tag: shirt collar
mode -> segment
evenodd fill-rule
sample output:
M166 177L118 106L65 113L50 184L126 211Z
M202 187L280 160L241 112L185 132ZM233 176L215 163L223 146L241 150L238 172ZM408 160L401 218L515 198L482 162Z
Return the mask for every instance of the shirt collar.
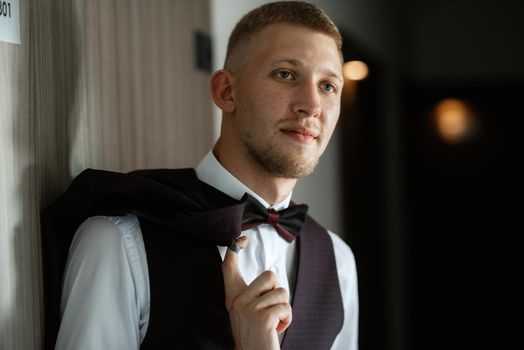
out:
M212 186L233 198L240 200L246 192L254 197L266 208L272 208L276 210L281 210L287 208L290 203L292 192L282 201L272 206L267 203L263 198L253 191L222 166L211 150L200 162L195 169L198 179Z

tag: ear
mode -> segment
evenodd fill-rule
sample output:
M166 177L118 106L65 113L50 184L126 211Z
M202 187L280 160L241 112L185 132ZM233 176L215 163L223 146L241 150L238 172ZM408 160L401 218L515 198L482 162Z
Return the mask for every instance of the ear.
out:
M232 113L235 111L234 88L235 79L234 75L230 72L225 70L217 70L212 76L210 80L210 92L215 104L225 113Z

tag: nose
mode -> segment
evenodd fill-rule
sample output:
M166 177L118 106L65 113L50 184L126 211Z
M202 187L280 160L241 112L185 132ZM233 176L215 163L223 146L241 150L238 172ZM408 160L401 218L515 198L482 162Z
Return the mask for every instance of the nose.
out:
M321 112L321 104L319 88L315 83L309 82L304 82L296 92L296 97L294 102L292 106L293 112L297 114L301 117L316 117L320 116Z

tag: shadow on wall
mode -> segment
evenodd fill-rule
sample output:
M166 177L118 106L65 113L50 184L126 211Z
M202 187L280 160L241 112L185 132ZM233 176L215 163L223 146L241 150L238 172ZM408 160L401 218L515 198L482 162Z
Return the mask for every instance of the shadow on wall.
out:
M78 43L79 28L75 6L69 0L33 2L26 10L27 25L25 36L27 44L23 46L25 58L16 63L26 62L27 66L16 70L19 74L17 81L27 80L18 85L16 106L18 111L14 117L13 143L16 163L20 166L17 192L19 200L17 209L21 219L15 226L12 244L14 275L12 294L19 300L14 318L14 310L8 313L8 321L15 323L10 326L20 334L32 333L34 337L34 348L41 348L44 315L43 308L49 306L44 302L41 257L40 212L72 181L69 172L69 155L78 120L75 110L79 79L80 61Z

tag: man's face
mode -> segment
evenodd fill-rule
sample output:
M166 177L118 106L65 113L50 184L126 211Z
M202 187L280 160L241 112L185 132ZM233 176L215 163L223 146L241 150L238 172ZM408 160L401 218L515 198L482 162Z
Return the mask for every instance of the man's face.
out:
M243 69L237 74L237 83L235 89L235 112L231 115L234 134L244 151L257 163L272 175L285 178L300 178L312 172L329 141L339 118L341 92L343 84L341 68L341 58L334 39L327 35L302 26L280 23L271 25L252 37L251 42L245 51L247 56Z

